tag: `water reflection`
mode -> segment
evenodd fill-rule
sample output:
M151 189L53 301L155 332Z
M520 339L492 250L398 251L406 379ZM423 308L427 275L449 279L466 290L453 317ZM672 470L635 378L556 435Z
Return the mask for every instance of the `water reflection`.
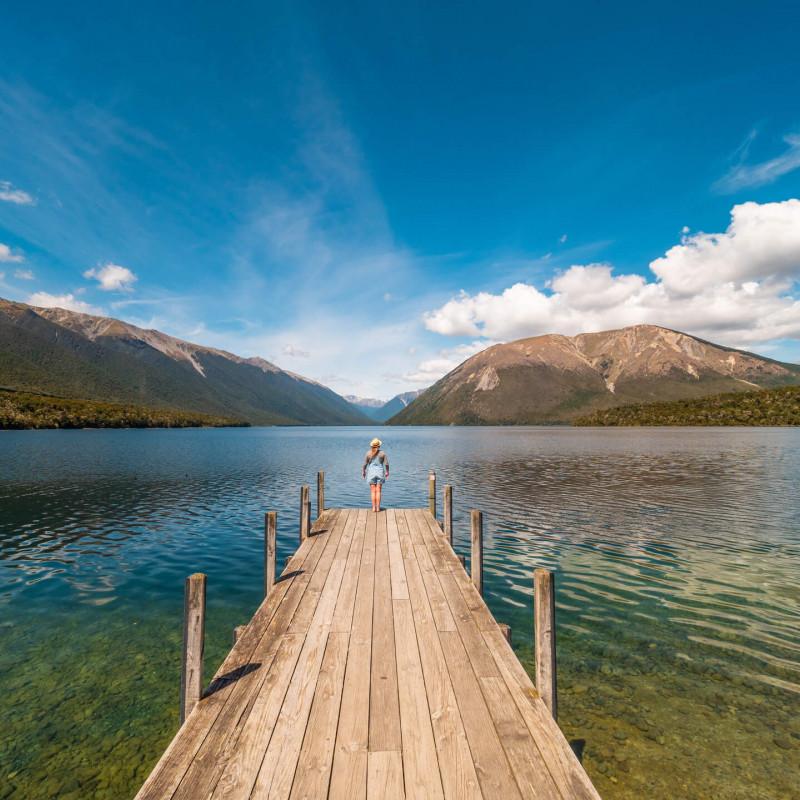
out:
M800 592L796 578L800 565L800 430L426 429L382 429L393 470L384 495L389 505L424 506L428 467L454 486L456 547L467 556L470 507L485 511L485 595L497 617L511 624L520 658L530 663L532 569L542 565L557 570L561 722L569 738L585 740L585 763L605 798L790 797L800 770ZM182 577L198 569L209 574L209 673L229 645L231 626L246 621L259 599L263 511L279 510L279 563L297 546L299 485L326 470L328 505L366 505L367 491L359 478L360 458L372 431L344 428L189 431L52 431L6 433L0 436L0 724L9 747L0 748L0 772L10 788L1 797L122 797L130 795L175 729Z

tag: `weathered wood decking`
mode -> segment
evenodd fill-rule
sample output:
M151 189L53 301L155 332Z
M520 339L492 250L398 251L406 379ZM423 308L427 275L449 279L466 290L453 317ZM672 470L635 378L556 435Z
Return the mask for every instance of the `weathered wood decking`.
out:
M138 800L225 798L462 798L598 798L597 793L429 510L390 510L376 514L362 509L325 510L234 646L205 695L190 714L137 796Z

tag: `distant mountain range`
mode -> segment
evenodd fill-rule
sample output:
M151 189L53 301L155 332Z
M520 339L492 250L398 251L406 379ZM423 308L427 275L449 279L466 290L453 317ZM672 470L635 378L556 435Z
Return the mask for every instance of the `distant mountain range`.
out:
M783 363L746 352L719 346L680 332L652 325L639 325L618 330L574 336L546 335L493 346L466 360L391 419L388 424L540 424L569 422L589 412L638 403L688 399L723 393L800 384L800 366Z
M354 407L374 421L383 423L405 408L425 390L421 389L405 392L397 395L388 401L369 398L363 398L351 395L344 396Z
M335 392L316 382L284 370L260 358L242 358L231 353L187 342L154 330L146 330L113 318L93 316L56 308L40 308L0 299L0 388L66 397L189 411L236 419L258 425L273 424L366 425L372 421Z

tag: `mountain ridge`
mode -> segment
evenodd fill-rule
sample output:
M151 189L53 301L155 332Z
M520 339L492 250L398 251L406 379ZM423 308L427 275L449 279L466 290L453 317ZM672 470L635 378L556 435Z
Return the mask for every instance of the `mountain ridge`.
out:
M388 424L545 424L566 423L583 414L612 407L659 400L686 399L719 393L800 383L800 367L725 346L721 346L675 330L651 325L639 325L615 330L569 336L549 334L492 346L461 363L405 409L390 419Z
M90 315L59 308L41 308L0 298L0 385L12 389L100 401L138 404L238 418L253 424L367 424L371 421L333 391L315 381L280 368L260 357L246 358L222 350L182 340L156 330L146 329L114 318Z

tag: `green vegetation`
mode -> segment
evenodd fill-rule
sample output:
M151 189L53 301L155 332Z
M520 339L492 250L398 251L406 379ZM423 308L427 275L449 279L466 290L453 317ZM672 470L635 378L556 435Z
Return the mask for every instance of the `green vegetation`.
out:
M783 426L800 425L800 387L786 387L750 392L720 394L698 399L631 405L594 412L574 420L573 425L584 426Z
M173 428L196 427L246 426L250 423L223 417L179 410L64 398L5 390L0 389L0 429L63 428L140 428L163 427Z

